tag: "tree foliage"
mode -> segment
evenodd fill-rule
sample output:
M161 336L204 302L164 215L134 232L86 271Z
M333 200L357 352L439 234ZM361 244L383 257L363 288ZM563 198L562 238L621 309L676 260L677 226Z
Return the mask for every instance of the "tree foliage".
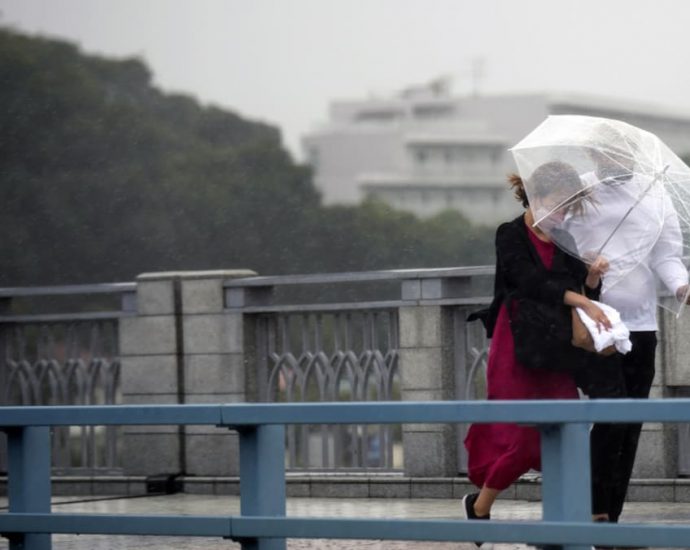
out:
M72 44L0 29L0 253L3 260L0 282L3 286L130 280L141 272L184 269L251 268L263 274L442 266L491 262L493 230L472 227L460 214L449 212L425 221L372 201L357 207L322 207L308 168L295 164L283 147L278 129L215 107L203 106L189 96L163 93L152 85L149 70L140 59L107 59L82 53Z

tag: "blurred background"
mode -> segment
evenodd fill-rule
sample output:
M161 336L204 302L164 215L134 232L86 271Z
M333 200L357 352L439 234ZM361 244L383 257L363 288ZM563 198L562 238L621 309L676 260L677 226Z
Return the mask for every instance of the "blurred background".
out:
M690 50L690 4L679 0L583 0L577 3L551 0L193 0L0 0L0 286L47 285L130 280L141 272L246 267L262 275L491 264L495 226L521 212L504 181L514 168L508 149L550 114L589 114L625 120L653 132L684 158L690 157L690 76L685 57Z

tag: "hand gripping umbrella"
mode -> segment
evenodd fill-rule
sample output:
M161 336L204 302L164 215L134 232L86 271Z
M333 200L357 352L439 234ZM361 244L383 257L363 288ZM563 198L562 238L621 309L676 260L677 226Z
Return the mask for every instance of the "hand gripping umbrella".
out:
M606 257L610 267L603 280L603 292L609 291L623 279L641 276L642 270L652 273L673 296L687 279L686 261L688 257L690 237L690 168L655 135L620 121L586 116L563 115L549 117L511 150L524 183L536 224L563 250L588 262L599 256ZM679 314L689 294L684 289L684 295L659 302ZM560 176L563 170L579 174L580 184L575 188L564 183L569 179ZM534 176L541 174L550 174L548 178Z

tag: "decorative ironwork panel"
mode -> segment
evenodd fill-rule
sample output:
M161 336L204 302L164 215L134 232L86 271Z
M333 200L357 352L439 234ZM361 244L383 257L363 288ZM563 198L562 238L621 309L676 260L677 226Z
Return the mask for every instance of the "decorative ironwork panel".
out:
M115 404L120 402L119 393L120 364L118 356L118 320L38 323L10 323L2 325L1 332L3 353L0 368L0 400L3 405L86 405ZM53 430L53 465L57 470L70 471L116 470L121 463L118 445L118 427L91 426L57 428Z
M260 315L258 320L260 400L271 402L377 401L400 400L400 379L398 365L398 327L397 310L332 311L331 312ZM294 470L375 469L391 470L402 468L402 435L400 426L376 425L320 426L288 426L287 435L287 467Z
M485 399L487 394L486 379L486 374L489 346L490 341L486 337L485 329L479 321L463 323L462 330L456 336L464 339L465 354L462 358L465 366L462 370L466 381L463 385L463 393L457 398L466 400ZM461 316L466 317L469 313L468 309L459 309Z
M471 307L456 307L454 314L454 321L456 389L456 398L460 400L470 400L485 399L487 394L486 376L489 347L490 342L486 337L486 333L481 321L466 322L466 318L473 311L482 307L478 305ZM467 454L464 445L464 440L469 426L460 424L457 428L457 446L458 468L460 472L467 472Z

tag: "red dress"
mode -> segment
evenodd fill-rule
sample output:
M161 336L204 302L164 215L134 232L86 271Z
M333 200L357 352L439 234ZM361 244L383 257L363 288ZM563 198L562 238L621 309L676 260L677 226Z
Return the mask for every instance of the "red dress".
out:
M468 452L468 477L478 487L486 486L491 489L504 490L530 469L541 469L540 450L540 437L538 429L512 424L472 424L464 441ZM488 399L498 400L523 399L578 399L578 392L571 374L552 371L527 369L517 362L514 352L514 343L506 307L502 305L497 318L489 353L487 369ZM551 268L555 247L553 243L541 241L528 229L529 236L546 268Z

